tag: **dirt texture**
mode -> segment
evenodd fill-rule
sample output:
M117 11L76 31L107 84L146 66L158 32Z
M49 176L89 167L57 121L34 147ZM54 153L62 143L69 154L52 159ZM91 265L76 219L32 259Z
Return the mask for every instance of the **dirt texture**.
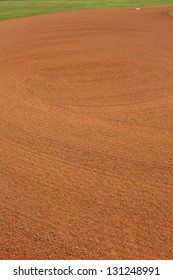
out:
M173 259L173 35L173 18L167 14L171 7L147 7L138 12L133 8L103 9L67 12L16 19L0 22L0 200L0 259Z

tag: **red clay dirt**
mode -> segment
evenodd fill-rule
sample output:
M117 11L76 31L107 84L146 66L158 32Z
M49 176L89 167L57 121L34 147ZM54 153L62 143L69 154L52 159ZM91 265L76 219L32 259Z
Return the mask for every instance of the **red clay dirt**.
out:
M0 239L0 259L173 259L173 35L173 18L167 14L171 7L147 7L138 12L133 8L86 10L37 16L0 22L0 200L1 226Z

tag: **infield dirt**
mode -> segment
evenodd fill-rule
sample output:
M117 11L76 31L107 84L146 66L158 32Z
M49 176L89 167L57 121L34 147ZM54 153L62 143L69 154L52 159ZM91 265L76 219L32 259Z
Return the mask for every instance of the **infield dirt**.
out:
M31 17L0 22L0 195L0 217L1 224L0 259L172 259L173 255L173 73L173 19L166 14L171 7L145 8L138 12L133 8L76 11Z

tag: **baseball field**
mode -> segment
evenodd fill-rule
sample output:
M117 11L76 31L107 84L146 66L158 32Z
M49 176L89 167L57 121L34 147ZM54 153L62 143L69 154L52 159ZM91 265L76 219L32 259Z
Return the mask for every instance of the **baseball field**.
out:
M0 1L0 19L7 19L0 21L0 207L0 259L172 259L173 255L173 78L173 17L169 15L173 8L170 1L54 1ZM57 13L42 14L40 13L73 10ZM34 14L38 16L22 17ZM153 7L142 6L149 4Z

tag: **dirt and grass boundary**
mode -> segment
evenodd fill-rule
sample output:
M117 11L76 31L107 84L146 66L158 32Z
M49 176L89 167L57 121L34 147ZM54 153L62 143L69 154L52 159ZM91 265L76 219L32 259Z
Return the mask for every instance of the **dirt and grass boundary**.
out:
M0 0L0 20L2 20L27 16L33 15L44 14L52 12L60 12L64 11L84 9L95 8L123 7L138 6L149 6L168 5L172 5L172 0L115 0L84 0L86 1L78 0L22 0L17 0L19 1L14 0L8 1L10 0ZM171 6L169 10L172 10Z

